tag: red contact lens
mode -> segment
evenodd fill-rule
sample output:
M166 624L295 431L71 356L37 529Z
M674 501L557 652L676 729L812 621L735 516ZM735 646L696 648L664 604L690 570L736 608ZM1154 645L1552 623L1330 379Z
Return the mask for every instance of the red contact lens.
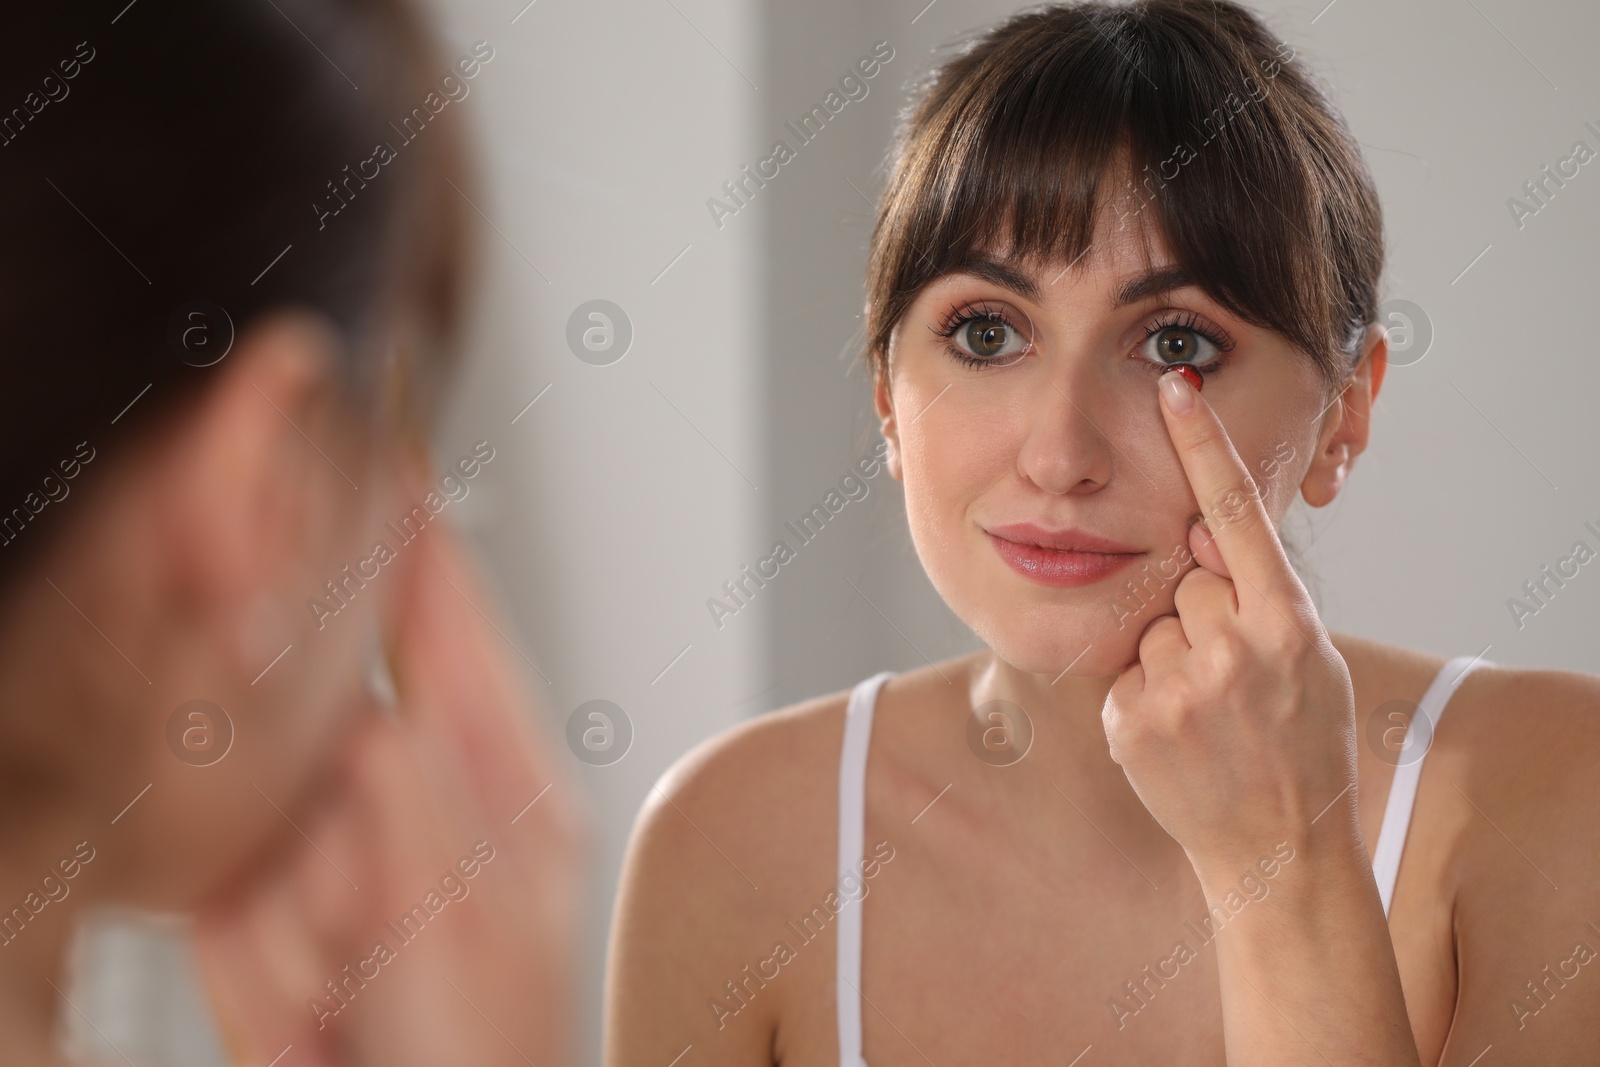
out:
M1185 364L1179 364L1169 368L1183 376L1197 393L1202 390L1203 382L1203 377L1199 371L1192 366Z

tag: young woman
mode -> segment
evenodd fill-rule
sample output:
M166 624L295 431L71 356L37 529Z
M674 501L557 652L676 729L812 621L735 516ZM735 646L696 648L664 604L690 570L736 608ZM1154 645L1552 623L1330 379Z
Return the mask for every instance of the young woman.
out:
M486 57L441 53L402 0L176 0L153 4L34 4L8 13L1 66L0 177L0 333L7 363L0 398L0 969L0 1065L65 1064L57 1034L79 1011L67 951L80 918L101 906L194 914L205 973L233 1063L267 1065L562 1063L571 1055L568 990L578 855L570 788L547 789L557 768L531 735L526 691L490 621L493 598L450 529L441 505L493 458L494 440L435 471L426 444L465 292L462 128L444 102ZM154 1062L110 1028L108 1058Z
M755 720L697 747L666 775L638 818L617 908L608 991L607 1063L760 1065L1433 1064L1600 1063L1600 785L1589 764L1600 740L1600 680L1573 673L1503 669L1466 654L1448 660L1325 630L1275 531L1296 493L1314 508L1334 501L1365 445L1388 354L1376 307L1383 256L1380 207L1353 138L1315 79L1257 18L1232 2L1150 1L1030 9L970 41L935 70L902 124L869 253L868 348L890 473L903 484L911 536L931 582L987 646L973 655L893 674Z

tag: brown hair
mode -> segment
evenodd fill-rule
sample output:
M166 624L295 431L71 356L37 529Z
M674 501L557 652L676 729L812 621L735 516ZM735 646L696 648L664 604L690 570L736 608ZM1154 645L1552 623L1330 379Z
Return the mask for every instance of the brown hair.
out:
M979 250L1003 251L1015 258L1073 263L1088 250L1101 211L1118 191L1131 193L1148 258L1147 206L1178 268L1213 299L1248 322L1280 333L1314 362L1333 395L1353 366L1366 324L1373 322L1384 255L1380 206L1358 146L1324 87L1250 11L1228 0L1140 0L1124 6L1098 2L1063 4L1028 10L954 46L955 52L932 70L901 117L869 252L866 356L875 373L886 376L892 331L922 288Z
M31 515L48 525L63 508L45 506L44 496L74 456L103 452L169 417L217 376L173 343L176 314L198 300L223 310L198 321L219 342L279 308L305 308L326 315L342 336L340 384L369 413L387 399L420 434L436 409L435 386L448 367L461 314L468 245L461 187L471 191L458 107L437 106L442 78L456 75L409 0L173 0L129 6L111 20L100 6L37 4L16 12L0 51L0 106L26 105L0 115L0 323L6 383L0 394L0 573L10 576L43 539ZM375 178L368 167L380 142L393 148Z

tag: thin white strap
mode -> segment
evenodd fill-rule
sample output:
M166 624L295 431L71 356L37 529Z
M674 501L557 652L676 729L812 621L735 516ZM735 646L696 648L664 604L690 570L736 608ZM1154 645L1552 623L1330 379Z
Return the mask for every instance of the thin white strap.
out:
M1408 727L1388 796L1384 815L1373 857L1374 874L1386 918L1389 912L1400 863L1408 832L1422 765L1431 746L1440 717L1451 696L1464 678L1478 667L1493 664L1478 657L1461 656L1449 660L1440 670L1421 699ZM1415 725L1419 718L1425 722L1420 728ZM1419 746L1423 746L1420 754L1414 751Z
M874 708L878 690L895 672L884 671L857 684L850 694L846 710L839 779L838 883L836 890L843 903L837 916L837 958L836 971L837 1017L841 1067L866 1067L861 1057L862 1035L860 979L862 938L862 907L843 889L846 876L853 878L864 853L865 771Z

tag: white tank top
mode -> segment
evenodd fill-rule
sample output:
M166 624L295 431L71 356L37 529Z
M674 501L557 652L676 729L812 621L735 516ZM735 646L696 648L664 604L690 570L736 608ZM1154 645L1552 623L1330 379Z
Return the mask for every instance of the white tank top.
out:
M866 759L877 692L895 672L885 671L857 683L848 700L841 753L839 790L838 867L840 897L847 900L837 916L837 1021L841 1067L868 1067L862 1056L862 995L860 991L862 936L862 909L860 901L851 901L844 890L844 878L853 878L864 856L864 794ZM1409 726L1394 774L1373 859L1374 873L1386 917L1389 911L1423 762L1444 707L1462 680L1476 667L1493 664L1478 657L1461 656L1449 660L1440 670L1421 699L1411 721L1421 716L1428 724L1425 735L1414 738ZM1419 756L1410 755L1415 745L1427 745Z

